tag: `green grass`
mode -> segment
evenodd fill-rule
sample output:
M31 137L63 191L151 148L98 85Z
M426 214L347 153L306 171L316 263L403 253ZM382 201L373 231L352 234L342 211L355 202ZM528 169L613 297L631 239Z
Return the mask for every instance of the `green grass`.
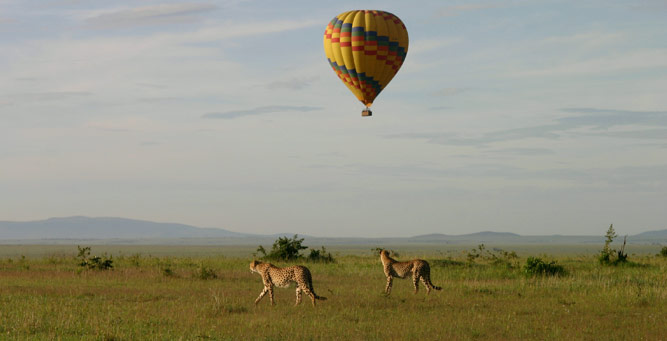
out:
M415 296L409 280L395 280L391 296L383 295L385 280L378 257L371 255L370 249L341 248L335 264L306 264L313 274L315 291L329 300L318 302L314 309L308 300L294 308L294 288L275 290L277 306L271 307L267 296L256 308L253 303L262 288L260 277L247 269L253 247L233 249L234 253L249 252L246 256L228 256L216 249L186 247L171 255L160 247L161 252L137 249L117 249L92 246L93 254L106 252L113 255L114 271L80 270L75 261L76 247L42 255L30 253L32 247L0 257L0 339L126 340L229 339L289 340L294 339L502 339L609 339L613 340L636 339L658 340L667 338L667 259L650 255L630 256L635 266L601 267L592 254L561 254L544 257L544 249L532 254L557 262L565 267L567 275L559 277L526 277L520 270L529 252L521 253L515 264L490 265L482 262L469 265L460 250L428 249L422 252L413 245L390 247L400 253L399 261L417 256L431 261L432 281L444 289L426 296L423 286ZM212 270L216 276L201 276L202 268Z

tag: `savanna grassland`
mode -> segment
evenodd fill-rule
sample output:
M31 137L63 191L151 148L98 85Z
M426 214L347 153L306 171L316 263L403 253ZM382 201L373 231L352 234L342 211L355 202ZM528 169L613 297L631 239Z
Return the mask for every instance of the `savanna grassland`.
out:
M410 280L395 280L391 296L383 295L385 280L379 259L368 247L340 248L334 264L300 262L312 270L315 292L329 298L312 307L307 299L298 307L294 307L294 288L275 290L277 305L271 308L267 295L255 308L253 302L263 288L260 277L248 270L253 247L231 248L229 254L222 248L175 247L169 255L169 247L136 247L122 250L93 246L92 253L112 252L114 269L110 270L87 270L77 264L77 246L59 246L59 251L40 246L0 246L0 339L133 340L257 339L261 340L322 339L372 340L377 339L481 339L504 340L528 339L551 340L583 339L608 340L666 340L667 333L667 257L655 256L660 247L645 247L644 253L630 255L630 264L619 266L601 266L590 252L520 252L517 259L492 250L496 258L458 250L447 250L434 246L418 252L419 246L397 246L390 247L399 252L399 260L419 257L430 261L432 282L444 288L427 296L423 287L414 296ZM526 276L521 269L530 254L563 266L567 274L559 276Z

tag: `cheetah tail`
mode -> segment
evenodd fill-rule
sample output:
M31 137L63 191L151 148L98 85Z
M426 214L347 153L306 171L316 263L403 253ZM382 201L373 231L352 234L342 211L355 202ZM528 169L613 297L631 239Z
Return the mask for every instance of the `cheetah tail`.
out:
M306 293L312 294L313 297L318 300L327 300L327 298L326 297L318 296L311 287L311 288L304 289Z
M438 290L442 290L442 288L438 286L433 285L433 289Z

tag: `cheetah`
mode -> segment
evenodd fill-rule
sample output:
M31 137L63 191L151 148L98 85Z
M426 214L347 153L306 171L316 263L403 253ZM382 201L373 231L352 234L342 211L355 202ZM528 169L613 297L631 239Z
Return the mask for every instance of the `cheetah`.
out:
M427 261L419 259L403 262L399 262L389 256L389 252L386 250L381 250L380 255L385 275L388 280L385 289L386 296L390 294L392 286L393 277L406 278L411 272L414 286L414 293L417 294L418 290L418 281L420 280L426 288L428 294L430 294L431 289L440 290L443 288L433 285L430 279L430 267Z
M275 305L274 301L273 290L274 286L286 288L294 281L296 284L296 301L295 306L300 304L302 291L306 293L311 299L313 307L315 304L315 300L326 300L326 297L319 296L314 292L312 282L312 277L308 268L298 265L282 268L277 267L272 264L255 260L249 264L251 272L255 272L261 275L264 286L263 290L255 301L255 306L268 292L271 301L271 305Z

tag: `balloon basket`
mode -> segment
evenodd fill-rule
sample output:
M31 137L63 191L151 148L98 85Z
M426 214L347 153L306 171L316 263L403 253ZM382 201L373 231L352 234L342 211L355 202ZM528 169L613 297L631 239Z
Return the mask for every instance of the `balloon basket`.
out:
M368 116L372 116L372 111L368 108L364 109L361 113L361 116L364 117Z

